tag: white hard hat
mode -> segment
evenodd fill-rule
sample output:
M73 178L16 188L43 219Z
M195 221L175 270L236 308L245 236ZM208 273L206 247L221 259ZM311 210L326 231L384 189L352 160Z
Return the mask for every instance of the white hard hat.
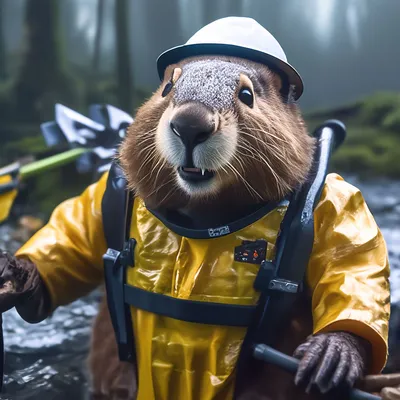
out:
M205 26L198 31L183 45L174 47L162 53L157 60L157 66L160 79L163 79L164 72L168 65L178 62L185 58L200 55L222 55L233 56L247 59L267 65L278 73L283 74L286 78L289 84L294 86L295 90L293 94L295 99L299 98L303 91L303 83L299 74L287 61L286 55L277 40L262 26L258 22L251 18L243 17L226 17L215 21Z

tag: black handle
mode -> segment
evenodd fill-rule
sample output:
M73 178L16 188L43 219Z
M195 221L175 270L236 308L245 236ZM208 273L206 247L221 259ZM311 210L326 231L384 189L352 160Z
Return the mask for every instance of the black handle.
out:
M295 374L299 364L299 360L296 359L278 351L266 345L262 344L259 344L255 346L253 354L255 358L264 361L264 362L273 364L283 369L288 372ZM373 395L369 393L362 391L358 389L351 389L349 400L381 400L381 397Z
M333 134L333 146L332 150L335 151L344 141L346 137L346 128L343 122L334 119L330 119L323 122L316 130L313 134L313 136L319 138L325 129L331 130Z

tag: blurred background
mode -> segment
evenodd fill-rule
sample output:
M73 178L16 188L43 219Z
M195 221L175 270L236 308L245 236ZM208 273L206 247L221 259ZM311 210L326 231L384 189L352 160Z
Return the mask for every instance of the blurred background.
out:
M324 119L339 118L348 126L348 139L334 157L332 168L360 187L385 236L392 266L393 312L391 331L391 353L387 371L400 368L400 355L396 353L395 344L400 342L400 318L398 310L400 298L400 69L399 23L400 1L396 0L70 0L0 0L0 167L21 158L40 159L54 153L54 149L47 148L40 130L40 123L54 119L54 105L59 102L85 115L91 103L107 103L118 107L134 116L136 108L158 87L155 59L164 50L183 43L198 29L217 18L232 15L253 17L273 34L282 45L290 63L302 74L306 90L299 103L311 130ZM50 320L32 326L22 323L12 310L4 316L6 359L6 392L1 399L51 399L84 398L86 387L84 365L91 319L96 312L97 293L59 310ZM28 180L21 188L10 220L0 227L0 247L13 251L46 221L52 209L62 200L78 193L93 180L93 173L79 173L73 163Z

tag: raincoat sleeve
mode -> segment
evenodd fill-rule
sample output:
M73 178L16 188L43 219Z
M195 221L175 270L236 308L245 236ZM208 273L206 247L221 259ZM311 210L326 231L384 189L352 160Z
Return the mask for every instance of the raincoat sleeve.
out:
M314 326L314 333L344 330L358 335L369 341L372 346L372 361L369 373L379 373L386 364L388 349L388 325L390 312L389 265L385 241L359 190L345 181L338 174L328 174L320 202L315 211L315 234L314 245L307 272L307 282L312 291L312 303Z
M91 185L79 196L65 201L58 206L53 212L48 223L15 253L17 257L26 257L35 263L44 282L50 294L52 310L61 305L67 304L88 293L101 283L103 278L103 269L102 257L106 250L106 244L102 225L101 202L105 190L108 172L96 183Z

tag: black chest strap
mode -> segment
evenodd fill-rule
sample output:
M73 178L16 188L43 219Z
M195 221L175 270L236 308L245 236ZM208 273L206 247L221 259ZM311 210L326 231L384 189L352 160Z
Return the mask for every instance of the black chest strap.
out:
M124 290L125 301L136 308L156 314L165 316L179 320L196 323L223 326L237 326L248 327L254 317L256 307L252 306L201 301L196 301L188 299L182 299L141 289L130 285L125 285Z

